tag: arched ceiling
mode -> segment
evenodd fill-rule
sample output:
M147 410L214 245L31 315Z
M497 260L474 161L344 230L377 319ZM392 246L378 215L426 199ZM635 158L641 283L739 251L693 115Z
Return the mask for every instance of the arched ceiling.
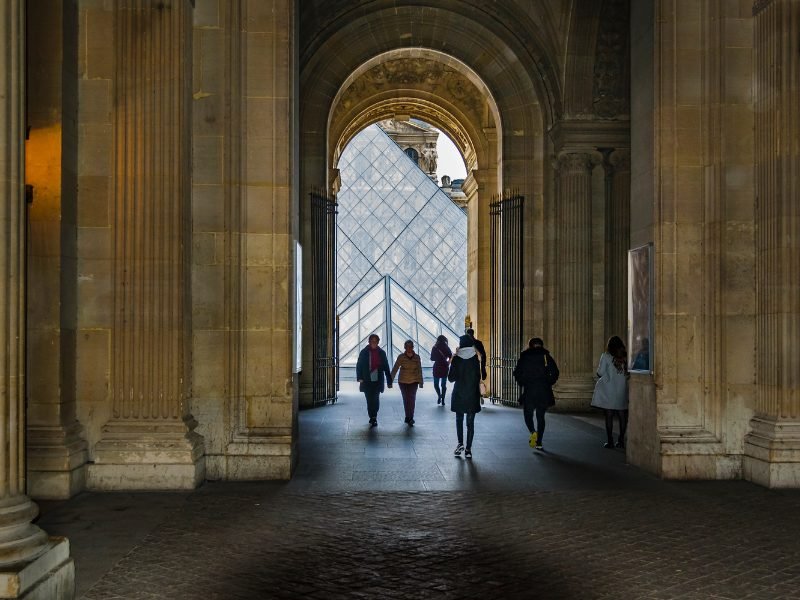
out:
M334 99L328 126L329 139L336 142L333 156L328 159L335 163L341 151L353 135L371 123L401 115L418 118L438 127L447 133L460 149L469 169L477 168L478 155L485 149L484 129L498 130L500 124L497 106L486 85L464 64L443 53L418 48L396 50L376 56L357 68L344 83Z

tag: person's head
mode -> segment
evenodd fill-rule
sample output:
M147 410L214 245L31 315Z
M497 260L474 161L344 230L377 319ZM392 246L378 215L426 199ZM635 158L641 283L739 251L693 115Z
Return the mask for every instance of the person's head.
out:
M475 336L475 332L473 328L468 328L465 333L470 336L474 338Z
M376 334L371 334L368 339L368 343L370 347L374 349L378 347L380 339L378 335Z
M474 339L471 335L467 334L463 335L459 338L459 348L474 347Z
M529 349L539 348L543 348L544 344L542 339L537 337L532 337L529 341L528 345Z
M437 337L436 343L442 345L448 345L448 340L446 336L442 335L441 335Z
M410 355L413 354L414 350L414 342L411 340L406 340L404 343L404 349L406 353Z
M622 340L619 336L611 336L608 341L606 349L607 353L616 358L624 358L626 355L626 349L624 344Z

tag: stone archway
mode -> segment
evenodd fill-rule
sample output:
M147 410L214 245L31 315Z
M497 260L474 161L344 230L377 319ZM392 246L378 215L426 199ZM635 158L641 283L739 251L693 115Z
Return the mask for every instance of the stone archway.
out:
M544 224L533 215L544 201L549 141L544 134L560 104L557 84L543 73L553 68L546 48L530 41L530 32L541 29L517 6L507 20L488 19L484 8L470 5L464 7L468 14L457 14L435 2L397 7L370 2L370 10L349 14L344 5L325 10L301 12L301 80L300 84L301 190L300 223L302 238L309 239L302 197L313 187L323 185L335 190L337 154L352 134L372 122L398 115L414 116L438 126L457 142L470 169L464 192L477 200L470 204L470 280L470 306L476 306L477 314L470 312L479 337L489 338L489 237L488 216L490 199L504 189L515 189L527 197L526 213L532 226L525 231L524 252L528 258L525 273L525 329L541 331L544 321L544 298L534 293L535 274L545 268ZM411 22L421 25L398 40L396 30ZM303 377L300 391L301 403L309 394L308 381ZM514 24L523 22L530 26L527 34L519 36ZM311 368L310 344L304 343L304 364ZM317 22L320 13L334 15L333 21ZM304 23L313 34L304 37Z

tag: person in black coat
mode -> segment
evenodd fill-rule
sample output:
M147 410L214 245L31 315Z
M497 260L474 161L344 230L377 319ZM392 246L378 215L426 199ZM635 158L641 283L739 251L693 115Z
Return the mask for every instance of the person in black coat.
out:
M472 453L471 447L474 435L474 419L476 414L481 411L479 383L481 379L480 362L474 346L474 339L469 335L464 335L459 338L459 347L452 359L448 375L448 380L454 383L451 399L451 411L456 412L456 428L458 444L454 452L455 456L459 456L464 452L465 458L472 459ZM467 427L466 449L464 445L463 426L465 415Z
M466 334L473 338L473 345L478 355L480 361L481 377L482 380L486 380L487 376L486 366L487 362L487 356L483 342L475 337L475 332L473 328L466 329Z
M380 339L377 334L371 334L368 339L368 345L360 352L356 368L356 376L360 386L360 390L365 394L368 411L370 428L377 426L377 416L379 409L379 396L384 390L384 380L388 388L392 389L392 380L387 356L384 350L378 346Z
M558 379L559 373L557 364L543 344L541 338L532 338L529 342L529 347L521 353L513 372L516 381L524 389L519 401L523 406L524 419L530 433L529 445L543 451L543 439L545 428L545 411L556 403L552 387ZM536 427L534 427L533 418L534 410L536 414Z

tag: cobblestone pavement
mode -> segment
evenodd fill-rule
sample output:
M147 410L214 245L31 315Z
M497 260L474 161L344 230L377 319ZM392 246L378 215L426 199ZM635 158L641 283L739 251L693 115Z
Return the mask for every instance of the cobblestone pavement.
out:
M48 508L42 522L50 533L72 536L79 584L87 599L434 598L452 599L559 598L800 598L800 493L771 491L742 482L662 482L624 463L624 453L602 450L602 431L589 421L554 414L549 420L545 454L530 451L519 411L489 405L476 419L475 457L471 462L453 457L452 416L422 395L415 429L408 431L391 397L383 403L378 431L367 429L363 407L355 395L344 397L338 405L301 413L301 461L292 483L210 483L190 494L85 494L69 502ZM99 506L110 519L115 511L109 503L126 507L115 535L130 534L126 552L110 557L87 546L86 523L91 522L91 535L101 540L110 526L92 512ZM104 571L87 583L87 562L105 564Z

